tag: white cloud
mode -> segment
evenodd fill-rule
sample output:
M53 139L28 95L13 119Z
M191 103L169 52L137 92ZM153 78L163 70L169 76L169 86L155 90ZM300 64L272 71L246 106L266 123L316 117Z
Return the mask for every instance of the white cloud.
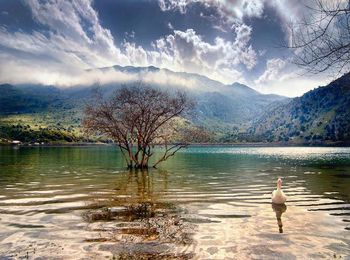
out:
M249 69L255 66L257 57L256 53L249 44L252 28L242 23L234 23L233 28L235 37L233 41L228 41L218 36L213 43L207 42L191 28L184 31L176 30L172 33L152 42L153 50L146 49L131 42L124 40L120 46L116 45L113 36L109 30L101 26L98 15L91 5L91 0L80 0L72 2L55 0L43 3L37 0L27 0L27 4L30 8L35 20L47 28L43 31L35 31L31 34L20 31L10 33L5 27L0 27L1 46L11 50L7 52L6 58L0 61L0 74L2 82L24 82L24 72L20 80L17 76L21 70L27 72L27 79L33 82L40 82L44 84L51 84L62 79L63 85L74 81L65 79L65 75L70 79L74 71L80 74L83 69L111 66L117 64L123 65L146 66L152 65L163 68L167 68L177 71L183 71L203 74L217 80L228 83L242 78L242 74L237 68L242 65ZM5 68L11 62L12 71Z
M236 1L228 0L158 0L160 8L164 11L174 10L174 9L178 10L182 13L186 12L189 5L197 3L201 3L208 7L216 7L221 17L226 19L231 22L234 21L241 20L245 17L259 17L263 14L264 0L234 0Z
M241 73L235 68L242 63L249 69L255 66L257 57L256 53L249 44L251 28L243 24L236 26L236 37L233 42L225 40L219 37L216 38L213 44L207 42L191 28L185 31L175 30L174 33L159 39L153 43L155 50L153 61L158 65L175 70L186 71L196 73L203 74L226 83L232 83L233 78L237 79L241 77ZM161 61L157 63L157 60Z
M33 18L39 23L45 26L47 29L40 32L26 33L20 30L16 32L9 32L5 27L0 27L1 45L11 50L12 58L14 61L32 58L36 62L40 61L42 63L46 60L46 70L55 60L55 65L51 68L57 70L57 63L61 63L63 67L59 70L70 70L76 68L87 68L112 65L116 63L129 64L128 57L121 53L120 49L115 46L111 32L100 25L97 14L91 6L91 1L78 0L73 2L67 1L51 1L43 2L36 0L27 0L26 3L32 12Z
M32 82L40 82L44 84L51 84L62 79L63 85L70 81L73 85L74 80L68 80L75 72L80 73L85 69L111 66L117 64L123 65L144 66L151 65L176 71L183 71L203 74L217 80L227 83L237 80L242 79L242 74L238 68L242 65L249 69L253 68L256 64L257 54L249 44L252 27L237 22L232 26L234 37L233 42L218 37L211 43L206 41L191 28L184 31L176 30L172 33L152 42L153 49L149 49L124 40L121 45L117 46L111 32L102 26L99 20L98 13L92 8L92 0L65 1L55 0L50 1L26 0L26 4L30 9L35 20L47 29L30 33L21 31L11 32L4 27L0 27L1 46L9 50L2 54L5 58L0 60L0 75L2 82L23 82L25 77ZM171 6L181 6L185 7L190 3L186 0L170 2ZM19 72L23 71L21 78L17 77ZM5 68L11 63L12 70ZM135 33L131 32L131 38L135 37Z
M305 15L305 5L311 6L316 2L312 0L301 1L279 0L158 0L159 6L163 11L178 10L182 13L186 13L187 9L191 7L191 5L197 4L201 4L206 7L216 8L218 15L218 24L214 27L219 29L223 28L221 23L227 24L231 24L239 22L243 22L244 18L250 18L254 17L257 18L262 17L265 8L268 6L274 9L282 22L282 27L285 31L287 39L289 36L289 27L291 22L296 21ZM322 0L325 2L330 2L334 0ZM344 1L346 0L339 0Z
M92 8L90 0L62 1L57 0L53 1L49 1L44 3L37 0L27 0L26 2L31 9L34 19L49 28L53 38L62 37L65 39L66 43L63 47L67 51L76 50L75 45L79 44L83 50L86 49L94 54L108 60L110 56L116 56L120 55L119 51L114 44L114 40L109 30L102 27L99 22L98 16L95 10ZM83 62L91 63L90 60L85 61L82 57ZM85 53L83 57L89 54Z
M187 5L192 1L190 0L158 0L159 5L162 10L164 11L168 11L174 9L178 9L181 13L185 13Z
M174 27L173 26L169 21L167 25L169 29L174 30Z
M316 77L302 77L293 73L294 74L288 74L281 77L281 80L272 81L268 84L262 85L256 88L259 91L263 93L270 94L272 93L290 97L294 97L303 95L304 93L317 87L326 85L330 82L324 78Z
M292 65L287 66L287 61L276 58L268 60L266 65L266 69L262 75L258 79L254 81L255 85L254 88L258 91L266 94L270 94L272 93L290 97L300 96L306 92L315 88L315 87L327 85L331 80L324 75L315 75L303 76L303 71L296 66Z
M124 34L127 39L134 39L135 37L135 31L132 30L131 32L125 32Z
M52 64L49 68L43 64L39 62L33 64L30 60L22 60L18 61L10 59L7 54L0 53L0 60L6 60L6 66L0 66L0 78L5 82L12 84L25 84L29 83L50 85L54 85L60 87L67 87L85 85L91 85L98 84L102 85L114 83L118 84L138 81L142 80L144 82L149 84L170 85L200 91L216 91L205 86L195 79L186 79L169 72L162 70L153 72L153 71L138 73L130 73L114 70L113 68L101 70L81 70L76 68L72 70L62 70L59 65L53 70L56 64ZM13 75L20 75L16 77Z
M266 69L264 73L254 82L257 84L265 84L271 81L273 81L277 79L280 74L281 70L286 66L286 61L283 60L279 58L273 58L275 59L271 59L267 60L266 65Z
M162 68L168 68L175 71L184 71L202 74L225 83L231 83L235 81L244 82L242 71L244 67L249 70L255 67L257 63L257 54L250 44L252 28L241 21L245 17L260 17L263 13L264 4L273 5L286 18L289 6L293 5L292 1L282 0L255 0L251 1L245 0L202 0L206 6L217 6L220 19L225 19L224 23L230 23L225 28L231 28L232 40L227 40L217 36L211 43L193 29L177 30L154 41L149 48L128 41L138 36L132 32L127 34L127 38L118 46L109 29L101 25L98 14L92 7L92 0L63 1L57 0L46 1L32 0L26 0L27 5L30 9L35 20L47 29L30 33L19 30L14 32L0 26L0 47L6 48L7 52L0 52L0 78L2 82L17 83L30 83L53 84L61 86L70 86L83 84L120 82L134 80L136 76L123 73L110 72L86 72L84 69L111 66L117 64L123 65L146 66L152 65ZM268 63L268 68L257 81L263 90L267 89L263 83L270 81L276 86L281 83L276 79L277 69L282 69L282 61ZM148 73L143 80L150 82L175 82L180 85L192 88L199 82L184 81L180 78L159 73L155 74ZM176 8L185 13L189 5L200 0L158 0L163 11ZM170 23L168 28L173 30Z
M26 84L31 83L35 84L54 85L60 87L67 87L81 85L104 84L118 82L129 82L127 81L137 80L134 76L124 73L111 71L109 72L99 71L101 70L92 71L80 70L76 68L69 70L62 70L58 65L55 70L55 65L51 65L48 69L47 65L39 62L34 64L29 61L22 60L20 61L8 60L5 67L1 63L0 75L1 81L13 84ZM0 59L6 58L6 55L0 55Z

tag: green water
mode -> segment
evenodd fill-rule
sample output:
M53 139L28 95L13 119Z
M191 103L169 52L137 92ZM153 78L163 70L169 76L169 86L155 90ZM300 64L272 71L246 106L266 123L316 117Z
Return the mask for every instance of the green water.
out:
M27 148L0 147L0 258L18 258L55 257L61 259L77 259L81 258L102 259L114 256L147 256L162 255L176 258L215 259L277 259L342 258L350 257L350 148L315 148L292 147L288 148L268 147L254 147L205 146L189 148L180 152L163 164L160 169L143 172L126 172L119 151L112 147L45 147ZM155 216L143 216L136 219L119 216L123 209L131 205L141 205L145 202L155 208ZM277 177L283 178L283 189L288 198L285 208L273 208L271 204L271 192L275 189ZM84 216L93 212L100 212L106 209L116 212L112 219L97 219L88 222ZM151 235L144 235L145 227L153 230ZM185 242L179 241L183 237L189 238Z

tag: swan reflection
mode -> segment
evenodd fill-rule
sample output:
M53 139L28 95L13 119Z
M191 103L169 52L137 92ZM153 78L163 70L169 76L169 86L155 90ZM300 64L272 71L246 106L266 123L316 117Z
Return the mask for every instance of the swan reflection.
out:
M279 233L283 233L283 230L282 215L285 211L286 213L287 207L285 204L278 204L272 203L272 208L276 215L277 222L279 229Z

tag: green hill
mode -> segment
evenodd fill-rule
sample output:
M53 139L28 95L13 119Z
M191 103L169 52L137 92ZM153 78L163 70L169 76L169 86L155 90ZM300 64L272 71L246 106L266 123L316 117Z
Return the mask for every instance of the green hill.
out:
M83 134L80 124L85 103L88 102L95 84L68 88L59 88L52 86L30 85L14 85L5 84L0 86L0 122L2 126L0 136L7 139L17 139L22 141L35 140L50 140L46 133L51 133L54 140L59 141L61 137L57 137L57 131L69 136L63 140L75 140ZM190 96L194 98L197 104L195 114L189 119L194 124L202 126L215 133L219 136L230 130L233 126L245 129L248 122L257 116L268 105L276 101L285 100L285 97L274 95L264 95L244 85L237 83L230 85L225 85L219 82L197 74L181 72L175 72L165 69L161 69L154 67L128 67L115 66L100 69L103 71L114 70L132 75L135 81L140 80L148 74L164 76L170 79L178 79L189 82L195 86L195 91L184 87L181 82L171 81L153 86L165 89L175 89L186 90ZM106 97L122 86L122 83L112 83L99 86ZM46 131L42 138L32 137L40 135L40 131ZM29 131L36 131L35 136ZM28 139L24 136L33 136ZM133 84L133 82L127 82L126 84Z
M0 88L0 143L9 140L18 140L24 142L36 142L41 143L56 142L60 143L65 142L73 142L83 140L80 127L81 111L81 107L78 106L78 102L74 102L63 90L51 86L29 85L16 85L2 84Z
M279 141L293 143L301 143L318 144L330 142L337 142L350 143L350 73L343 76L326 86L315 89L306 93L302 96L280 104L268 110L261 116L253 121L251 128L249 130L250 135L261 141Z
M150 67L125 67L116 66L100 69L104 70L116 70L133 75L140 79L148 73L160 73L190 81L197 87L187 90L188 94L194 98L197 104L195 115L188 119L194 124L204 127L215 134L215 140L219 142L278 142L296 144L350 143L350 74L345 75L326 86L318 88L308 92L301 97L291 99L275 95L264 95L242 84L236 83L225 85L219 82L200 75ZM59 88L52 86L28 85L16 85L2 84L0 88L0 139L18 140L28 142L68 142L85 140L81 127L84 106L89 100L94 85L65 88ZM120 87L122 83L99 85L103 93L107 96ZM165 85L155 85L165 89L185 89L176 82L169 82Z

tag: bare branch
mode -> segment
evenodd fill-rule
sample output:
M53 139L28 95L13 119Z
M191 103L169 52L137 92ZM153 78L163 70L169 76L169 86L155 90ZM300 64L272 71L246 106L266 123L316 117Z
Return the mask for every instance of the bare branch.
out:
M317 74L327 71L337 75L349 71L350 47L350 7L349 2L346 3L340 0L331 1L319 0L313 0L312 5L307 6L309 12L307 17L291 25L291 42L288 47L294 50L295 55L294 60L295 64L303 68L309 73Z
M153 154L152 149L157 145L169 144L175 137L177 130L175 130L176 118L183 116L193 108L194 104L183 92L173 93L167 92L144 85L140 82L128 87L124 86L116 91L113 95L106 99L98 92L91 103L86 106L83 124L88 133L102 134L112 139L120 148L129 168L147 168L149 159ZM165 152L162 162L187 145L176 145Z

